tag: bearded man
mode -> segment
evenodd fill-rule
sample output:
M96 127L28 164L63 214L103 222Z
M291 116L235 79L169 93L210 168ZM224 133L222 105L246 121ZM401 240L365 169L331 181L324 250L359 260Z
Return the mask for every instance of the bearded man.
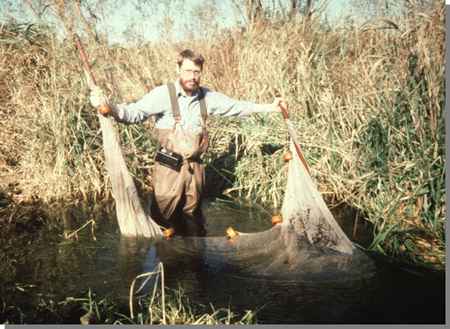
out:
M205 169L200 157L208 148L208 133L206 127L206 120L209 115L245 117L253 113L280 112L280 105L285 106L284 101L280 98L276 98L272 104L257 104L252 102L235 100L223 94L200 86L200 82L204 64L204 57L189 49L185 49L179 55L177 61L177 68L178 78L172 83L156 87L136 102L127 104L113 105L108 106L112 110L102 115L112 115L117 121L125 123L140 123L153 115L155 119L155 135L159 144L152 173L153 199L151 210L151 216L158 222L172 230L176 234L202 236L206 235L205 221L201 211L201 203L205 180ZM99 87L91 90L90 100L92 105L97 108L108 102Z

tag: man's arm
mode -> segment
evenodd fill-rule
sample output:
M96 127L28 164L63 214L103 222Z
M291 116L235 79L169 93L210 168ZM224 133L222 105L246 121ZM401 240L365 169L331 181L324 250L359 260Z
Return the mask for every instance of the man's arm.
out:
M167 101L167 92L164 86L160 86L153 89L138 101L133 103L113 105L110 105L112 113L101 113L105 115L112 115L117 121L125 123L138 123L143 121L151 115L162 113L164 108L163 104ZM90 99L93 106L97 108L107 100L99 88L98 90L92 90Z
M258 104L253 102L236 100L225 95L217 92L212 91L208 91L205 96L209 114L213 115L226 116L247 116L254 113L280 112L279 104L284 101L280 98L275 98L274 102L269 104Z

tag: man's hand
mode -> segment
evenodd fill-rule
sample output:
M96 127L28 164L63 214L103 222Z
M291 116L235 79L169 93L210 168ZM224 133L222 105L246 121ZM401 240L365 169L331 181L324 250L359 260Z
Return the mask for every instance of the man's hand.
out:
M106 116L112 113L110 106L108 106L108 101L102 90L97 86L96 86L91 89L90 96L90 101L91 105L97 109L101 114Z
M281 112L281 108L284 108L287 112L287 104L284 100L283 98L279 97L275 97L275 98L272 104L274 108L274 111L279 112Z

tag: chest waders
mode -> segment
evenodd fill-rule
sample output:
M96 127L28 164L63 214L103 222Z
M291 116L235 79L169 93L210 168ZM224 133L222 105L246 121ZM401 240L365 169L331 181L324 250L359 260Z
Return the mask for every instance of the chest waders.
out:
M173 117L175 121L173 129L155 129L157 139L160 147L166 150L182 156L182 163L178 170L172 169L156 160L153 169L152 180L154 192L154 199L152 203L152 216L160 220L174 229L177 234L203 236L206 232L204 226L205 222L201 210L201 203L205 180L205 174L204 165L199 157L208 149L208 136L206 124L207 116L207 110L203 91L200 87L200 107L202 119L202 133L186 132L181 125L181 116L174 83L168 85Z

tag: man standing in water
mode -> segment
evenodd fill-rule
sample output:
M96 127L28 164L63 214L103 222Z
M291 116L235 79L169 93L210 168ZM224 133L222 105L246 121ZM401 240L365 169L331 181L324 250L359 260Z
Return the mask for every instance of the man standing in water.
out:
M172 228L176 234L202 236L206 234L204 218L201 211L201 203L205 180L205 170L200 158L208 146L208 136L206 128L207 115L232 116L244 117L252 113L280 112L280 104L285 105L281 98L276 98L272 104L256 104L252 102L235 100L223 94L200 87L200 83L204 62L203 56L187 48L178 55L177 68L178 77L175 82L160 86L155 88L134 103L110 106L112 112L102 113L104 115L112 115L117 121L127 123L139 123L145 120L151 115L155 116L155 134L159 144L152 175L154 196L150 216L164 225ZM108 102L99 87L91 91L90 100L92 105L97 108Z

